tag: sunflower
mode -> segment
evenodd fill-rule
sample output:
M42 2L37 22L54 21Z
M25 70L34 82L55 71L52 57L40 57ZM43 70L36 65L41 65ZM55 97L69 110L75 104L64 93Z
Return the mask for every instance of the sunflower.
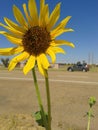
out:
M13 10L14 16L16 20L16 23L6 17L4 17L4 20L5 24L1 23L0 22L0 26L4 27L7 30L5 31L0 31L0 34L4 35L8 40L14 44L16 45L11 48L1 48L0 51L0 55L15 55L10 62L8 68L10 71L14 69L18 62L20 62L24 60L27 60L26 64L23 68L24 75L25 74L27 74L30 70L34 68L35 64L37 63L38 68L41 73L41 74L45 76L45 69L47 70L50 65L47 56L50 56L51 58L52 63L54 63L56 60L56 54L59 53L65 53L65 51L61 48L58 46L63 45L67 45L73 47L74 47L74 44L68 41L64 40L59 40L61 39L56 40L56 37L66 32L72 31L74 30L70 28L66 28L66 26L71 16L68 16L62 20L59 24L56 24L60 16L60 7L61 3L59 3L55 6L54 10L50 13L49 12L48 4L45 4L45 0L40 0L40 10L38 14L38 12L36 2L35 0L28 0L28 9L25 3L23 5L24 16L23 14L17 6L13 5Z

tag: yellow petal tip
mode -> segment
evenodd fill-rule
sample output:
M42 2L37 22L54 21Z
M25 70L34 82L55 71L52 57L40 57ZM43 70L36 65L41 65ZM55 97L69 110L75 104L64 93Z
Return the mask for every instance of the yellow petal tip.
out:
M8 67L8 71L12 71L12 68L10 67Z
M71 47L74 48L75 48L75 46L72 42Z
M75 32L73 31L75 30L71 29L68 31Z
M23 69L24 76L25 74L26 76L28 72L27 71Z

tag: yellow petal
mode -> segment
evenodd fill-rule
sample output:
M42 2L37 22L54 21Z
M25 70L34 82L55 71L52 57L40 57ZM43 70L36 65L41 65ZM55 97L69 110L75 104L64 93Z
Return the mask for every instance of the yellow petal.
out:
M11 34L12 33L18 37L22 37L23 36L23 32L22 34L21 32L16 30L13 28L11 28L1 23L0 22L0 26L1 26L8 30L8 32L9 30Z
M27 24L25 20L23 15L19 9L14 5L13 8L13 12L17 22L21 25L27 28Z
M58 45L65 45L70 46L74 48L75 47L74 44L68 41L64 40L54 40L54 43Z
M60 29L56 31L51 31L51 32L50 35L51 33L51 38L54 39L58 36L65 32L65 30L64 29Z
M37 57L37 62L38 68L41 74L46 77L47 75L45 72L45 71L41 63L40 58L41 57Z
M35 56L33 56L31 55L23 69L24 74L26 74L34 67L35 63Z
M73 32L74 30L70 28L66 28L65 27L64 32Z
M13 70L17 64L19 62L15 62L14 63L13 58L10 62L8 67L9 71Z
M0 34L4 35L6 32L4 31L0 31Z
M17 45L22 45L22 39L14 37L14 36L8 33L4 32L4 34L3 35L11 42Z
M40 17L42 15L45 4L45 0L40 0Z
M44 69L48 69L48 68L50 65L47 58L45 54L41 54L39 55L40 61Z
M45 17L45 0L41 0L40 3L40 10L39 21L39 25L42 26L44 25Z
M56 57L54 52L52 50L50 46L49 48L48 48L46 53L51 57L52 61L53 64L56 60Z
M65 27L70 19L71 17L72 16L68 16L60 22L52 31L58 31L56 30L63 28L61 29L65 28Z
M25 15L27 20L31 27L32 26L34 25L33 22L30 17L27 10L26 4L23 4L23 7Z
M61 53L65 54L65 52L62 48L58 47L53 47L51 48L54 53Z
M39 25L38 14L35 0L29 0L28 4L28 8L30 13L31 18L32 17L34 25L37 26L35 25Z
M26 52L24 52L19 55L13 58L10 62L8 67L9 71L13 70L17 64L19 62L25 60L29 57L29 54Z
M45 5L45 0L40 0L40 14L43 9Z
M20 46L21 47L8 48L6 48L0 49L0 55L5 55L5 56L17 54L23 51L24 49L24 48Z
M54 31L51 32L51 38L53 39L62 34L66 32L72 32L73 30L74 29L66 28L65 29L61 29Z
M47 26L46 18L48 7L48 5L45 5L42 11L41 11L39 24L40 26L45 27Z
M46 9L45 20L46 26L49 21L49 9L48 5L46 5Z
M49 4L45 5L45 7L43 11L44 12L43 15L43 19L44 19L43 23L43 27L46 27L49 20L49 9L48 5Z
M49 22L47 26L47 30L50 31L51 29L56 23L59 18L60 14L60 4L61 3L57 4L55 8L51 14L50 17Z
M7 25L11 28L12 28L17 31L21 33L22 34L24 34L26 30L26 29L21 26L21 27L9 19L5 17L4 20Z

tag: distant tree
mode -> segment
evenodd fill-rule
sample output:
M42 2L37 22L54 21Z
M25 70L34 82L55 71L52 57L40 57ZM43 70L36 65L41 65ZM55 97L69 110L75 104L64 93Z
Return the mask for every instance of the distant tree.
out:
M1 58L1 61L5 67L8 67L9 63L9 58L3 59L5 58Z

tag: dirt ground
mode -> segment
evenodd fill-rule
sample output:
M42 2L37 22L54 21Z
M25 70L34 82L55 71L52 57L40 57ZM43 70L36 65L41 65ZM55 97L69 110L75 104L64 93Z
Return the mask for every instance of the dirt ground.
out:
M98 130L98 73L92 72L77 72L51 71L50 69L49 74L49 78L51 97L52 117L52 129L55 130L85 130L87 125L87 120L86 113L89 109L88 100L90 96L95 96L97 101L94 107L93 108L93 112L94 118L91 119L91 129L89 130ZM33 82L31 73L25 76L23 74L20 70L16 70L11 72L9 72L6 70L0 70L0 114L27 114L29 115L39 110L38 107L37 97L36 96L34 84ZM40 88L41 94L45 108L46 110L47 108L45 90L44 77L42 76L37 72L38 80Z

